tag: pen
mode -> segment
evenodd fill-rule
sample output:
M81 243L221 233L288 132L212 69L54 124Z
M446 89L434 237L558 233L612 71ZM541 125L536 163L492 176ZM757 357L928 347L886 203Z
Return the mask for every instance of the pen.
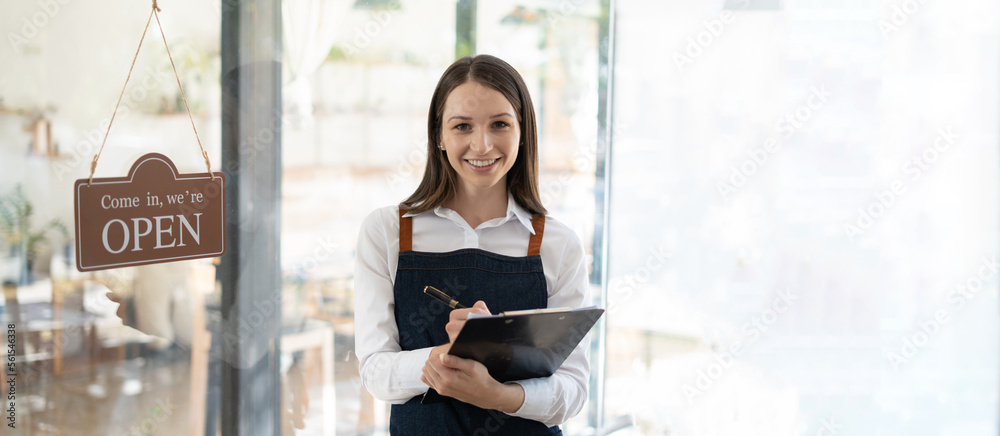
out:
M424 293L445 304L454 309L463 309L467 307L463 305L456 300L434 287L432 286L425 286Z

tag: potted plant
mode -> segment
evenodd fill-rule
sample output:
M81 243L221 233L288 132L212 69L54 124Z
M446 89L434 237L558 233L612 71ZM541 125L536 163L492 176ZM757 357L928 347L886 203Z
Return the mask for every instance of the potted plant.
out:
M22 285L29 284L33 281L32 272L32 266L38 255L40 248L48 242L47 233L52 230L58 230L68 240L68 229L57 219L53 219L39 229L33 229L32 224L33 206L24 192L23 186L19 184L14 190L0 198L0 231L4 235L4 239L10 247L11 256L19 260L18 284Z

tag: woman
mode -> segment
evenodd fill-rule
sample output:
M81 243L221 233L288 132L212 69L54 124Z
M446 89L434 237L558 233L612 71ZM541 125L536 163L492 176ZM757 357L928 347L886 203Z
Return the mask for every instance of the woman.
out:
M539 198L537 136L534 110L524 81L510 65L496 57L481 55L458 60L443 73L432 98L428 115L428 156L424 177L415 192L399 205L378 209L367 217L359 234L355 280L356 348L364 387L378 399L393 403L390 418L391 434L448 435L559 435L561 424L581 411L587 396L589 338L585 338L553 376L507 383L496 382L479 362L446 355L450 343L472 311L484 313L547 307L581 307L589 302L589 287L583 247L578 237L563 224L547 216ZM421 293L425 285L435 286L471 308L452 310ZM431 387L448 398L444 403L420 404L421 395Z

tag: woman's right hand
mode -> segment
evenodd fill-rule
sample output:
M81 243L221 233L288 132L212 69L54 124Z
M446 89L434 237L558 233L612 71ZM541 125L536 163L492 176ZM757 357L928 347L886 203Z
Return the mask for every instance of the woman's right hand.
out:
M449 321L446 325L446 331L449 337L449 343L454 342L465 323L470 313L475 313L489 316L490 312L485 303L481 299L474 304L473 308L459 309L451 311Z
M449 321L445 327L449 338L449 342L439 346L433 347L429 359L439 359L439 354L447 354L452 342L456 339L458 334L463 327L470 313L477 313L486 315L491 314L485 303L481 299L474 304L473 308L457 309L450 312Z

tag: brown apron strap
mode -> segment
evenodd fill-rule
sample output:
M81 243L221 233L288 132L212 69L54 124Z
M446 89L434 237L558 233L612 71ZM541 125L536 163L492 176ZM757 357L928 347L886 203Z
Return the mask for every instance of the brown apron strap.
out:
M404 217L405 211L400 205L399 210L400 223L399 230L399 248L400 252L411 251L412 249L412 217Z
M527 256L535 256L540 254L540 251L543 237L545 222L545 216L536 214L532 219L532 226L534 230L534 234L530 237L529 242Z

